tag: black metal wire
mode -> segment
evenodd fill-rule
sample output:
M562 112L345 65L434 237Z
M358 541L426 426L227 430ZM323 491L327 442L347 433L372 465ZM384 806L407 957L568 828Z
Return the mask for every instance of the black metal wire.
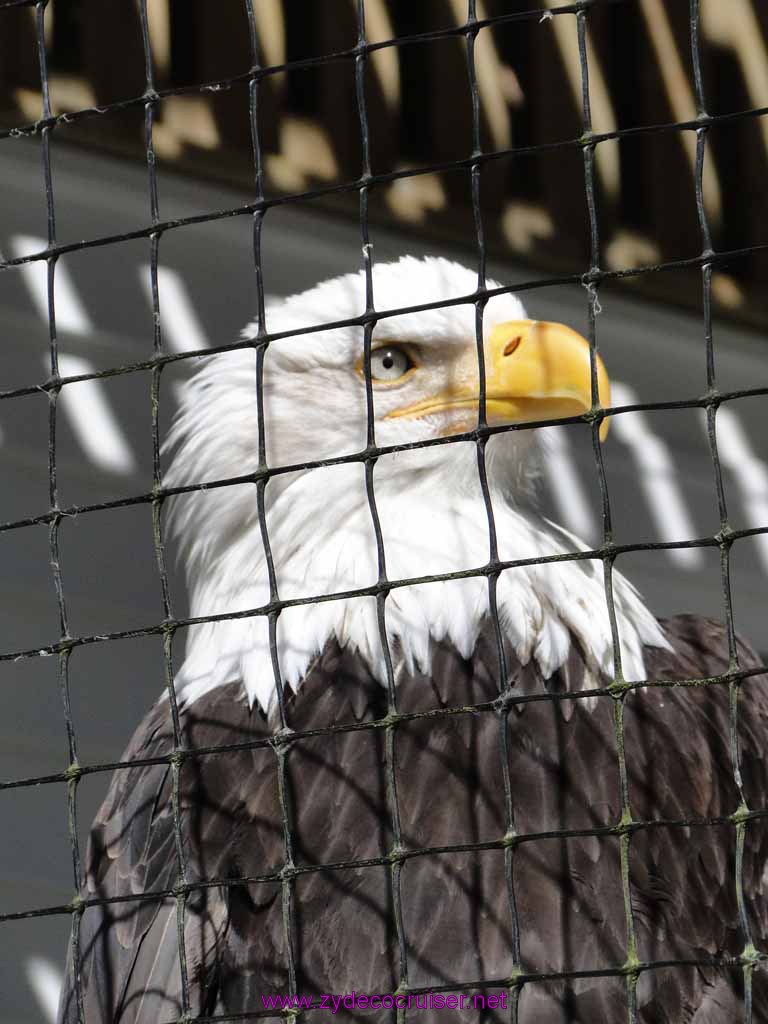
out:
M515 888L515 837L517 833L514 810L510 769L508 716L511 710L509 699L513 694L513 682L509 675L497 602L498 570L491 570L487 575L489 609L497 652L498 674L497 685L500 699L497 703L500 766L504 797L505 824L504 869L507 908L511 925L511 957L515 982L507 986L510 1003L510 1019L516 1022L522 985L517 979L522 973L520 926ZM478 160L482 152L479 92L475 64L475 44L478 34L476 0L468 0L467 23L473 30L467 32L465 39L465 56L472 106L472 164L470 170L471 196L478 264L477 273L477 290L480 294L486 287L486 258L481 199L481 166ZM498 542L495 518L487 477L486 450L489 435L481 434L476 441L478 475L488 528L489 542L489 565L498 564ZM475 305L475 339L479 386L478 428L487 427L487 396L483 321L487 298L479 297Z
M729 685L729 744L734 780L741 799L735 823L735 883L739 925L743 944L744 1024L752 1024L752 979L756 963L750 954L755 948L746 908L743 872L743 857L746 828L742 815L750 813L741 780L738 733L738 722L740 683L733 679ZM739 656L733 612L730 579L730 559L732 540L717 443L716 429L717 403L707 407L707 433L714 474L720 521L721 582L729 651L729 668L739 670ZM703 257L713 254L712 239L703 197L703 180L709 124L697 129L697 143L694 185ZM711 309L712 265L705 261L702 265L702 283L707 382L710 393L717 394ZM699 0L690 0L690 41L697 114L701 119L707 116L701 61Z
M76 897L69 903L0 914L0 923L57 915L71 915L72 966L79 1021L84 1021L80 974L80 923L85 909L127 902L175 899L182 995L181 1020L216 1021L298 1016L295 1010L192 1017L185 944L185 907L190 894L211 887L280 884L289 994L297 994L295 880L303 874L367 867L388 867L398 954L397 993L506 987L514 1023L522 987L533 982L605 977L625 979L629 1022L637 1022L637 982L642 973L677 966L742 968L745 993L744 1022L752 1022L752 975L768 956L756 950L746 910L743 873L744 842L748 823L768 818L768 809L749 808L741 785L738 742L739 695L742 681L768 671L767 665L743 669L739 660L730 586L730 552L735 542L768 532L768 525L735 531L730 525L717 444L717 412L721 404L768 393L767 386L721 392L717 385L711 313L712 269L768 249L768 244L715 252L702 195L708 132L715 124L768 115L768 106L717 116L707 111L701 62L699 0L689 0L689 23L696 119L597 133L592 131L586 25L592 8L621 5L627 0L590 0L478 19L476 0L468 0L465 24L371 43L366 39L365 0L357 0L358 36L353 48L277 65L261 65L253 0L244 0L249 30L250 68L243 74L194 86L156 89L146 1L140 1L145 93L101 107L52 115L45 45L45 0L1 0L0 8L34 7L42 96L42 117L34 123L0 132L0 138L40 135L48 229L46 250L0 262L1 270L40 260L47 266L50 375L47 380L0 392L2 401L44 392L49 400L49 509L37 515L0 524L0 533L47 524L52 575L59 617L59 639L41 648L0 653L0 662L56 655L69 756L65 772L0 782L0 791L65 782ZM258 466L252 474L177 487L164 487L160 462L160 388L162 371L171 362L200 358L199 351L165 352L157 276L163 234L195 224L237 216L251 216L258 325L252 338L206 350L205 356L247 348L255 350ZM599 440L604 418L634 411L697 408L705 410L720 526L718 534L684 541L616 545L613 539L610 500ZM529 973L523 969L515 891L515 853L524 843L577 836L618 837L626 928L625 963L591 970ZM707 678L624 680L612 584L614 561L629 552L682 549L709 546L720 551L722 589L730 658L727 671ZM623 722L625 697L639 688L727 686L731 761L742 803L733 815L670 820L635 818L630 802ZM581 416L497 427L487 425L483 314L491 297L566 284L582 284L587 296L593 409ZM614 677L606 686L581 693L517 693L509 677L496 598L498 576L512 567L596 558L602 562L614 654ZM735 885L743 947L739 956L642 961L635 932L629 865L630 844L636 833L653 828L708 828L718 825L735 825ZM603 536L599 547L538 558L501 560L486 467L486 443L499 432L537 428L555 423L589 423L601 497ZM613 701L622 815L615 825L525 833L517 832L507 749L511 709L538 701L576 701L596 698ZM602 408L597 386L599 288L605 281L695 267L701 269L707 393L685 399ZM388 317L456 305L474 305L480 394L477 428L449 437L378 447L370 353L376 324ZM400 881L404 864L415 858L486 850L503 850L511 936L511 975L425 987L410 986ZM402 837L396 778L397 729L403 724L418 719L488 714L498 719L506 830L497 839L435 847L407 848ZM488 562L456 572L390 580L375 491L375 464L384 454L473 441L488 527ZM448 170L467 172L471 191L477 254L477 287L471 294L389 310L376 308L368 208L371 189L400 179ZM405 713L398 709L396 681L386 622L386 600L395 588L485 576L498 655L498 697L474 705ZM482 170L492 162L575 148L582 152L590 237L590 263L585 273L533 279L504 287L488 288L481 197ZM594 165L598 145L623 138L671 131L696 133L695 196L701 239L700 255L632 269L602 269ZM485 152L482 145L475 45L479 33L497 25L555 16L576 18L582 89L582 132L578 139ZM267 526L266 491L273 476L352 462L361 464L376 543L378 570L376 584L343 592L281 599ZM268 465L263 387L265 354L273 340L304 337L343 326L360 327L363 331L367 434L362 451L293 465ZM266 321L261 249L262 221L273 207L334 194L357 192L367 306L360 316L301 329L270 333ZM372 173L365 79L367 60L376 51L446 38L463 36L472 108L471 154L466 158L379 174ZM387 714L380 719L307 730L292 730L285 703L277 637L279 618L285 608L352 597L374 600L387 684ZM319 864L297 864L287 769L293 745L299 740L364 730L382 731L392 848L380 857ZM162 512L168 496L245 483L254 485L269 579L269 602L240 612L183 618L173 614L166 567ZM283 864L273 872L236 878L190 879L186 863L179 776L190 760L261 748L275 751L284 844ZM212 747L189 747L185 740L173 684L173 640L180 627L258 615L267 619L280 727L269 737ZM276 197L265 197L258 119L260 85L268 76L343 60L354 64L362 157L360 174L355 180ZM124 897L82 895L83 871L77 831L77 786L82 777L139 766L169 765L172 773L172 811L179 880L172 887ZM62 254L141 238L148 241L155 345L150 359L79 375L59 374L54 291L57 260ZM148 370L151 374L153 490L113 501L60 508L56 477L56 430L58 397L68 384ZM165 755L137 760L80 765L69 697L69 658L76 647L150 635L163 636L164 669L174 736L174 748ZM252 203L167 221L161 220L152 131L159 103L166 97L219 91L247 82L255 187ZM152 505L154 549L163 606L163 621L139 628L89 636L70 635L59 555L59 528L62 518L137 504ZM150 221L133 231L61 245L57 241L51 155L52 136L59 125L138 107L143 107Z
M152 369L150 381L153 485L152 513L154 550L161 591L164 624L163 629L163 650L165 687L168 694L174 742L169 761L171 772L171 800L174 835L174 846L178 869L178 882L174 889L179 966L182 985L181 1016L189 1017L189 985L185 939L185 921L188 877L180 794L180 774L183 769L186 745L175 694L172 652L175 633L165 559L162 514L164 498L159 492L162 482L160 455L160 427L159 422L162 363L156 362ZM162 231L158 229L160 214L153 137L153 131L158 99L155 91L154 68L146 0L140 0L139 8L145 77L144 129L149 207L152 229L149 235L150 257L149 267L153 318L153 344L155 356L162 355L163 350L158 280L158 261Z
M50 517L49 526L49 557L58 611L60 637L63 642L70 638L59 553L59 529L61 517L58 507L58 487L56 471L57 408L60 391L55 305L55 276L57 256L47 258L47 300L49 331L50 380L55 384L48 392L49 414L48 463ZM77 787L80 779L76 737L70 702L69 667L70 652L64 648L58 654L59 683L68 745L68 765L66 771L68 836L71 849L75 898L77 904L84 880L77 828ZM51 157L51 126L41 131L41 148L47 217L48 247L56 245L56 222ZM45 42L45 1L35 4L35 30L41 82L43 117L51 117ZM82 907L75 905L72 912L70 940L75 999L80 1020L84 1020L81 981L80 938Z
M296 962L295 877L293 817L287 771L287 761L291 746L276 742L273 746L277 760L278 795L282 819L284 861L280 874L282 927L285 946L289 996L297 995ZM266 427L263 392L264 361L269 342L266 338L265 300L261 259L261 233L265 210L255 209L253 215L253 251L257 304L257 334L254 340L256 351L256 378L258 466L267 470L266 443ZM285 697L277 645L277 632L280 607L268 613L269 645L280 726L278 738L290 735L285 705ZM269 477L265 475L256 482L260 532L267 566L271 603L280 600L266 517L266 493ZM259 80L255 75L249 82L249 113L256 194L257 198L263 197L263 174L258 123L258 98ZM248 20L251 63L253 72L259 69L258 39L252 0L244 0Z
M357 0L358 53L355 59L355 82L361 145L361 187L359 191L359 214L366 301L365 312L372 317L364 326L364 360L363 364L366 401L366 438L365 477L366 497L375 539L377 555L377 583L383 586L388 583L385 548L374 488L374 473L378 455L376 450L375 411L371 362L372 335L376 324L373 282L373 245L370 239L368 216L369 183L372 178L365 79L367 57L366 40L365 0ZM402 892L403 842L395 765L396 761L397 697L392 656L386 622L386 600L390 590L381 588L375 596L378 634L385 667L388 711L384 739L384 768L386 779L386 793L392 836L392 845L389 856L389 886L392 904L398 955L396 991L410 992L407 942L402 913ZM397 1014L398 1024L405 1020L405 1011L398 1007Z
M622 687L624 680L619 636L613 591L613 570L615 555L612 549L613 533L609 492L600 443L600 420L593 420L591 424L591 439L601 499L603 543L608 549L603 558L603 577L612 639L614 680L616 687L614 694L614 733L616 745L621 804L621 823L630 823L633 819L629 796L629 788L624 741L624 700L627 691ZM622 831L619 838L620 869L626 933L625 974L629 1023L637 1024L637 1004L636 991L638 976L637 966L639 961L631 893L629 858L632 831ZM595 144L586 144L582 151L590 236L590 276L600 272L600 238L594 172ZM587 13L582 9L576 14L582 90L583 139L588 142L592 135L592 123L587 45ZM588 338L590 349L591 397L593 410L600 406L597 378L597 319L601 309L598 297L599 281L591 279L585 283L588 300Z

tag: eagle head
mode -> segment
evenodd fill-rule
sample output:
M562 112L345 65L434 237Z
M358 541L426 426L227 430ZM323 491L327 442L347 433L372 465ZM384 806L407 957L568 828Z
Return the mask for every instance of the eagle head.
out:
M431 645L446 639L468 657L488 612L488 564L496 536L499 560L522 560L579 548L579 542L541 517L532 501L538 462L537 430L505 430L490 434L481 459L488 490L485 500L476 438L463 436L478 427L484 379L484 415L489 427L577 416L610 399L608 379L599 356L591 357L588 343L568 326L530 320L518 298L489 281L492 296L478 310L475 273L446 259L407 257L372 269L374 318L369 357L365 351L366 280L363 272L341 276L266 307L269 338L258 382L256 345L209 357L188 384L164 450L172 456L164 482L170 488L231 479L244 481L174 497L172 525L187 572L192 616L208 618L241 612L241 618L206 621L190 627L186 660L176 679L179 696L186 701L234 679L241 679L249 698L267 708L276 690L265 611L272 598L269 567L271 554L281 612L278 623L278 652L282 681L297 689L309 664L330 639L353 648L383 677L382 638L372 593L360 593L384 578L399 581L387 598L387 638L398 646L404 666L429 671ZM497 578L498 608L518 657L537 659L545 676L563 664L574 636L582 642L598 672L612 665L612 642L599 560L509 568ZM613 588L619 617L628 620L621 641L631 667L642 673L641 644L658 640L660 631L628 584ZM261 517L256 481L268 469ZM369 442L385 452L371 462ZM251 324L243 338L256 340L257 326ZM468 569L478 573L457 579L446 577ZM262 393L262 439L257 391ZM258 462L262 440L266 465Z

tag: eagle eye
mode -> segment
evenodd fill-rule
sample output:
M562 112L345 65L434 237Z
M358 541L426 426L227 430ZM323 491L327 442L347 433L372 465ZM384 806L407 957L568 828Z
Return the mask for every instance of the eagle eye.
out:
M389 345L380 347L372 351L370 360L371 374L372 379L376 381L390 382L400 379L412 369L415 365L407 352L402 347Z

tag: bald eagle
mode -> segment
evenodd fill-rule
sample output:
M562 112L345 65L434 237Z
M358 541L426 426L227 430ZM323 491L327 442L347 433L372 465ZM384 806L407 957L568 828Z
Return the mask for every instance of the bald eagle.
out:
M377 320L367 361L359 318L366 308L364 275L349 274L270 305L263 375L263 448L274 474L258 498L259 420L254 346L210 357L189 383L167 443L170 488L240 477L243 483L190 491L174 499L173 526L188 578L193 623L175 683L181 734L175 743L170 701L163 697L138 727L91 831L75 972L73 952L59 1010L61 1022L139 1022L280 1013L280 998L303 998L350 1019L394 1020L394 1013L444 1019L433 996L455 994L457 1020L694 1022L768 1021L762 958L767 949L764 737L768 699L753 651L739 643L740 685L626 686L625 682L710 679L733 669L723 626L690 615L659 622L617 571L612 588L620 650L615 653L601 560L571 557L585 546L536 510L536 477L545 453L537 429L498 431L485 444L485 496L475 436L480 395L474 273L446 259L405 259L373 269L376 308L428 307ZM502 290L485 304L482 323L487 422L496 425L578 416L593 408L589 344L564 325L530 320L517 297ZM359 456L369 445L366 370L370 373L376 446L386 449L371 470ZM597 360L598 397L609 406L607 376Z

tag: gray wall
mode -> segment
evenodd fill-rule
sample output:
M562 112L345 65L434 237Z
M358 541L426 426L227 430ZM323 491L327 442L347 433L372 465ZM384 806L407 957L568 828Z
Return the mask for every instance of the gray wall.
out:
M617 417L604 451L618 543L712 535L719 527L712 468L698 410ZM72 635L102 633L155 623L161 618L160 588L154 564L150 507L141 506L84 514L63 523L60 538L64 590ZM72 388L60 405L57 463L62 505L97 503L151 488L150 378L145 371ZM102 369L151 356L153 317L141 279L150 243L138 240L73 253L59 260L57 303L63 371L83 364ZM167 232L161 243L161 266L176 275L160 284L168 344L227 343L255 313L250 219L238 217ZM705 355L701 320L606 291L601 294L600 345L612 377L647 401L691 397L705 391ZM72 702L82 764L117 760L133 729L162 687L162 650L158 637L95 644L76 650L71 659ZM64 903L72 897L72 868L66 825L66 786L57 783L0 791L0 914ZM0 781L43 775L65 769L68 755L54 657L0 662ZM54 183L60 243L136 229L149 221L144 172L54 144ZM264 274L268 293L288 294L361 264L358 227L321 216L307 204L272 209L264 222ZM36 649L58 639L57 610L49 562L46 526L0 532L0 652ZM47 396L41 393L0 402L0 522L37 515L47 510ZM720 440L732 526L768 525L768 453L764 398L732 403ZM48 328L36 296L39 269L14 268L0 273L0 390L45 380ZM685 610L722 615L717 550L684 556L662 552L630 554L618 562L659 614ZM70 926L66 915L0 923L2 1021L40 1021L42 1011L27 975L34 955L60 966ZM7 139L2 157L0 244L6 256L37 249L46 230L38 142ZM560 428L563 450L556 478L545 481L543 500L553 516L577 528L585 515L589 541L597 542L597 482L585 427ZM768 650L763 619L768 585L768 540L737 542L733 555L733 589L737 626L763 650ZM768 384L765 340L732 327L716 325L717 372L722 389ZM161 215L163 219L236 206L249 198L161 175ZM526 299L531 315L585 327L586 292L575 286L533 290ZM105 775L85 777L77 792L82 838L109 781ZM425 249L391 231L373 230L374 254L378 261ZM166 426L174 406L174 384L188 371L181 364L165 373L161 421ZM490 269L505 284L530 279L533 272L505 264ZM186 604L178 579L172 578L175 610L182 615ZM470 237L464 250L439 250L472 264ZM172 327L193 318L177 341ZM584 499L580 515L573 487Z

